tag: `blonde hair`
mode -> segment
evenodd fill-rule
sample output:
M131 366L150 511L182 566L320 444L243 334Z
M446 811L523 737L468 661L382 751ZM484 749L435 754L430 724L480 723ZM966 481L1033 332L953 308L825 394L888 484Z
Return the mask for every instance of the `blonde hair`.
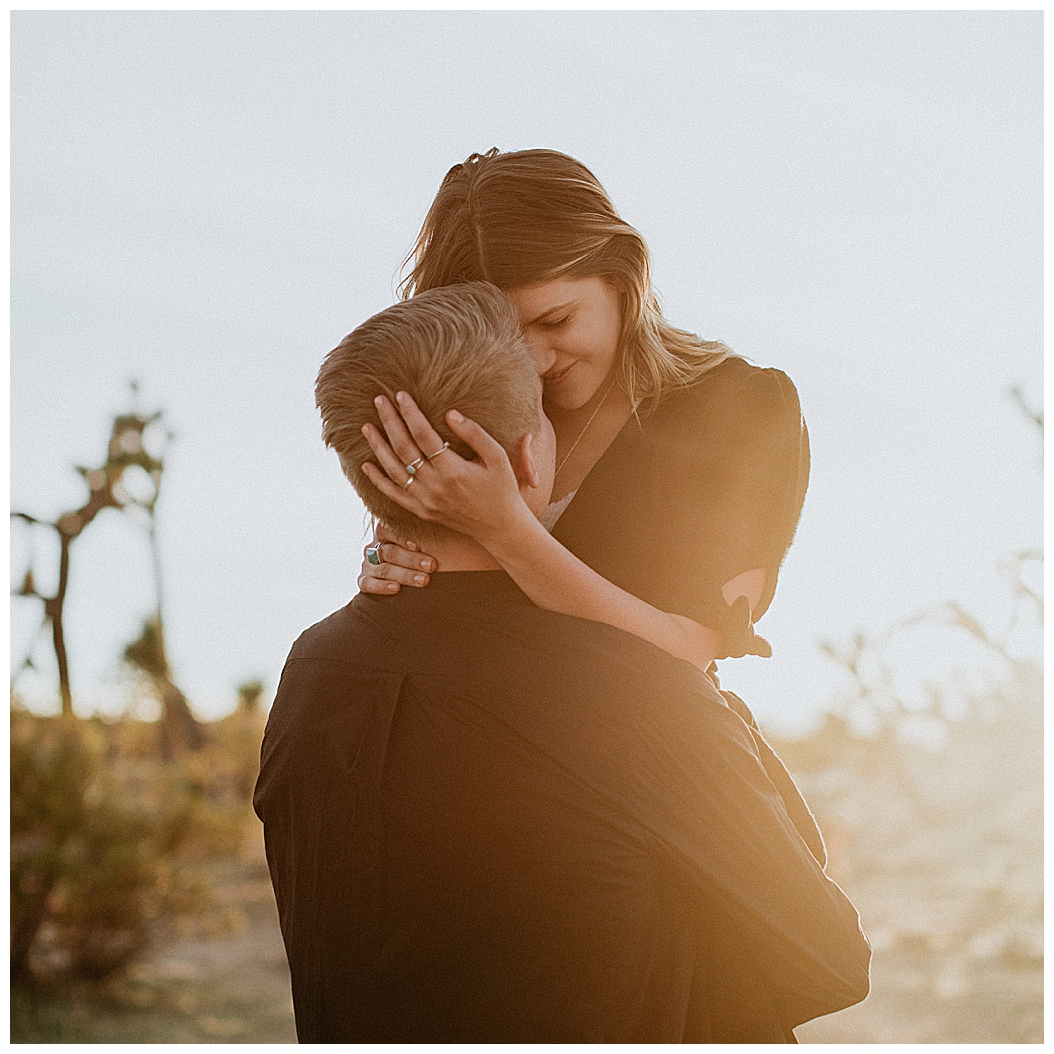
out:
M533 150L499 153L495 147L485 154L474 154L448 171L430 208L416 242L403 265L414 264L398 288L404 300L439 286L468 281L488 281L507 291L561 277L598 276L608 281L619 293L621 327L615 377L634 403L653 408L667 392L690 384L734 353L721 342L704 340L665 321L651 285L649 252L642 236L619 216L597 177L578 161L554 150Z
M480 424L513 457L524 434L536 434L539 426L538 393L540 383L512 301L493 285L476 282L431 290L387 308L360 325L324 358L316 383L316 403L322 418L324 443L337 451L343 470L370 512L394 531L424 543L440 538L443 529L417 518L380 492L363 473L360 465L374 457L360 429L369 421L383 431L373 400L382 393L394 402L397 391L408 391L444 441L467 459L475 454L453 434L445 422L445 412L453 407Z

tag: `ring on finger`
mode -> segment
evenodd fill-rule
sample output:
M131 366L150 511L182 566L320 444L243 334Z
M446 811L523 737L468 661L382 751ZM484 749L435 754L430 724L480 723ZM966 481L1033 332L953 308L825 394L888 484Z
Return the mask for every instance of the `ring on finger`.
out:
M367 547L364 551L365 559L372 565L378 565L382 564L381 543L376 541L373 545Z
M444 442L443 446L431 454L426 456L423 460L430 461L450 448L450 442Z
M401 485L402 489L407 490L410 486L415 480L415 475L411 473L405 483Z
M419 467L428 459L423 455L421 455L412 462L406 465L405 468L408 474L412 477L415 475Z

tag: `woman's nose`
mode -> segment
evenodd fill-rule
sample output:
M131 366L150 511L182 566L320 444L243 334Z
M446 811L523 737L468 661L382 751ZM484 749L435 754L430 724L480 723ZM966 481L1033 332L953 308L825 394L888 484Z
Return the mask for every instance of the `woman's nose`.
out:
M528 337L531 355L539 375L543 375L552 368L556 361L556 353L542 341Z

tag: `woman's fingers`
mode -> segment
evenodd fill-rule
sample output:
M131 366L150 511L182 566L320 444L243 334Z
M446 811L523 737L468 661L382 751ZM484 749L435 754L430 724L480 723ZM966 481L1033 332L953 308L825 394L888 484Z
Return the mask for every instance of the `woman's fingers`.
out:
M383 437L373 426L365 425L363 431L380 465L392 480L400 485L406 480L406 466L424 457L424 464L432 465L431 455L438 455L443 449L444 443L410 395L404 392L398 392L398 409L385 396L378 396L375 401L387 438ZM458 437L464 440L479 457L486 467L507 457L506 452L479 424L452 409L446 414L447 423ZM457 460L462 460L454 451L449 451Z
M400 459L403 466L412 463L422 455L397 408L384 396L379 396L374 400L391 448Z
M390 595L399 591L400 587L399 583L383 579L372 573L376 569L374 568L369 572L364 571L356 581L360 592L377 595Z
M490 466L508 456L503 447L495 440L478 424L455 410L450 410L445 417L452 431L470 447L480 458L484 465Z
M435 558L421 551L412 541L400 537L382 524L375 524L375 539L365 550L358 585L361 592L379 595L390 595L399 591L402 585L420 588L428 585L430 581L429 573L437 568ZM372 553L377 562L371 562L366 553Z
M377 543L377 549L382 563L375 566L387 566L401 570L406 569L412 572L429 572L435 569L435 559L423 553L410 551L404 548L402 544L394 543ZM387 577L392 577L405 584L411 584L402 577L389 574Z
M380 467L387 475L390 480L401 486L407 479L406 464L392 448L378 429L370 424L364 424L362 428L362 432L375 456Z
M431 517L421 504L410 492L412 488L406 488L395 484L378 467L369 462L362 464L362 471L381 493L388 497L403 508L422 519L430 519Z
M396 396L398 407L404 422L418 450L426 457L440 450L443 445L443 440L434 429L411 396L404 392L398 392Z
M391 584L419 587L427 586L431 577L425 573L390 563L383 563L379 565L369 565L368 570L364 569L359 582L360 589L366 592L376 592L383 593L396 591L390 588ZM372 586L376 582L384 582L384 586L378 588ZM362 582L370 582L372 587L365 587Z
M402 547L413 552L419 552L419 546L411 540L401 538L393 532L383 523L376 523L374 533L376 539L381 542L389 542Z

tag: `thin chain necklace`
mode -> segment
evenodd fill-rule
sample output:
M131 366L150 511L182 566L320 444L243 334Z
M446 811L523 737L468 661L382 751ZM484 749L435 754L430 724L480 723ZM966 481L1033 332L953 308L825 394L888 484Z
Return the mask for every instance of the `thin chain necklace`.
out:
M571 447L564 456L557 467L554 476L554 480L558 475L576 448L602 407L615 384L615 379L613 379L604 394L594 411L581 430Z

